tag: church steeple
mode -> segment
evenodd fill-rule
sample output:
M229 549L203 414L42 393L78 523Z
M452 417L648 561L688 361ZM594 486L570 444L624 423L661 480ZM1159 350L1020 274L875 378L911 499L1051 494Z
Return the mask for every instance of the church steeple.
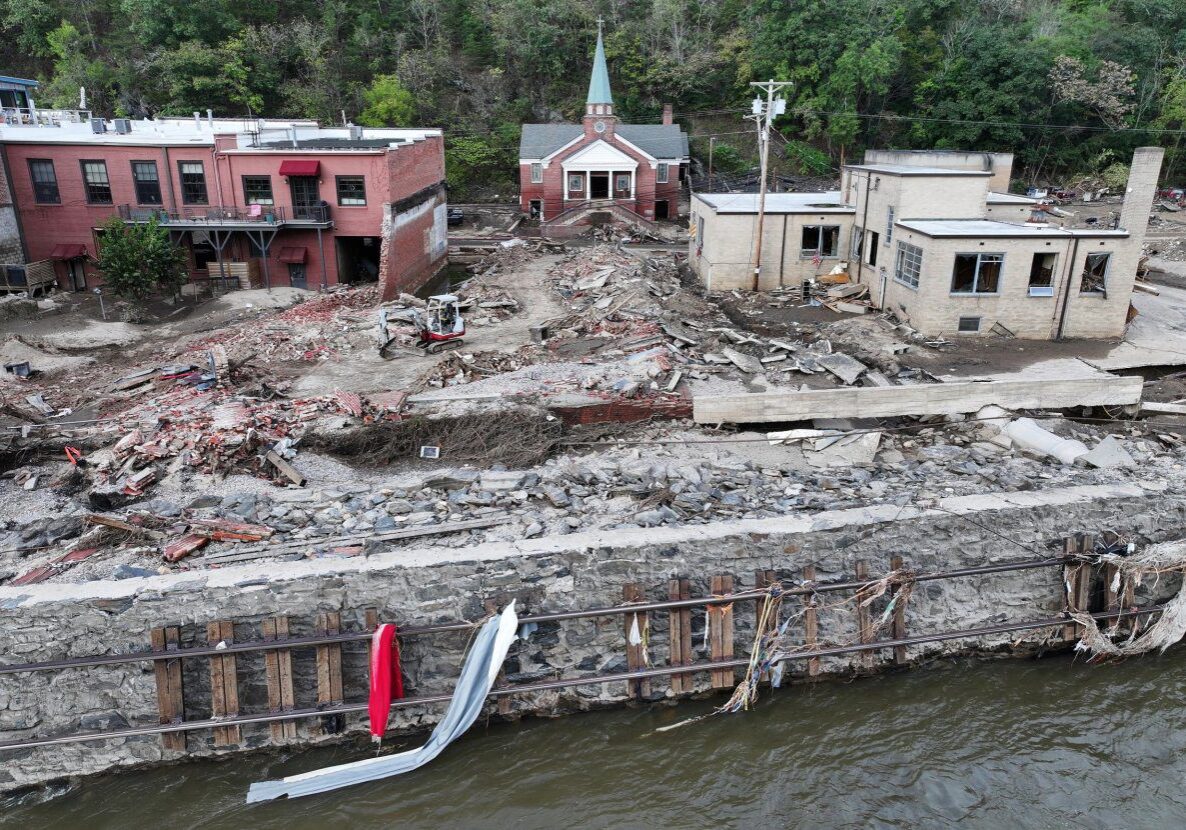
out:
M594 59L586 103L586 116L613 116L613 102L603 42L602 28L604 21L599 17L597 21L598 27L598 34Z

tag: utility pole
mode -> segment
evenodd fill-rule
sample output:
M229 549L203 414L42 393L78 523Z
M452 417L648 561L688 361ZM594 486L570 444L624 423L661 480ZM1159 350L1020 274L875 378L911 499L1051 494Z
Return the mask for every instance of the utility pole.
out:
M715 136L710 136L709 141L709 152L708 175L708 192L713 193L713 156L715 145Z
M757 228L757 238L753 263L753 277L752 290L759 291L763 232L767 183L769 136L772 122L774 118L785 113L786 101L780 96L775 98L775 92L791 85L791 81L778 81L770 80L766 82L751 82L750 86L766 91L766 98L754 97L751 117L758 126L760 155L760 180Z

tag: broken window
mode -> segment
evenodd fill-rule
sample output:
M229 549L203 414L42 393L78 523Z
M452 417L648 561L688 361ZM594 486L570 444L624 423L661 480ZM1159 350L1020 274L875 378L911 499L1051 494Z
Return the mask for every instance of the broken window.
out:
M135 161L131 163L137 203L143 205L162 205L162 197L157 167L155 161Z
M879 233L870 230L866 232L870 243L866 247L866 263L871 266L876 266L877 262Z
M974 294L993 294L998 293L1004 254L956 254L951 289L951 293Z
M1080 292L1084 294L1104 294L1106 289L1106 279L1110 261L1110 253L1097 252L1087 254L1084 270L1082 274Z
M338 176L336 179L338 204L346 206L366 206L365 179L361 176Z
M1034 253L1032 262L1028 286L1028 295L1033 296L1053 296L1053 286L1054 274L1057 261L1057 253Z
M840 226L828 226L804 226L802 231L801 252L801 258L812 258L816 256L823 258L838 257Z
M88 203L95 204L112 204L112 192L105 162L100 160L94 161L82 160L81 164L86 194Z
M861 246L864 236L864 232L863 228L855 227L852 234L850 256L858 261L861 257Z
M274 199L270 175L244 175L243 180L243 187L245 204L268 206L274 205Z
M894 274L894 280L912 288L917 288L920 280L922 256L923 252L921 248L904 242L899 241L897 251Z
M58 204L61 200L53 161L48 159L30 159L28 163L34 192L35 201L40 204Z
M963 316L958 319L957 331L961 333L975 333L979 331L981 326L981 317L975 316Z
M532 163L530 168L531 174L531 183L541 183L543 180L542 163Z
M203 166L202 162L182 161L179 165L179 170L183 203L204 205L208 203L208 198Z

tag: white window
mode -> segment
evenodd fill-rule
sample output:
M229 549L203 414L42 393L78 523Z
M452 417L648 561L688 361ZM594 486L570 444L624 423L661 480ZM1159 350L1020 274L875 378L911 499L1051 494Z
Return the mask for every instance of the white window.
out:
M531 183L541 183L543 180L542 163L531 163Z
M1110 253L1096 252L1087 255L1085 264L1081 279L1080 294L1106 294L1106 280L1110 262Z
M840 226L811 226L803 226L801 240L801 258L813 258L817 256L821 258L833 258L838 256L839 246Z
M899 240L896 255L894 275L895 281L916 289L919 285L922 257L923 252L921 248Z
M893 206L889 206L887 214L887 221L884 241L884 245L888 246L891 244L895 215L895 211Z
M1040 252L1033 255L1028 286L1028 296L1047 297L1053 296L1053 283L1057 260L1057 254L1053 253Z
M668 163L659 162L657 166L657 174L656 179L657 183L667 183L669 180L669 168Z
M999 294L1004 254L979 253L981 254L956 254L953 271L951 294Z

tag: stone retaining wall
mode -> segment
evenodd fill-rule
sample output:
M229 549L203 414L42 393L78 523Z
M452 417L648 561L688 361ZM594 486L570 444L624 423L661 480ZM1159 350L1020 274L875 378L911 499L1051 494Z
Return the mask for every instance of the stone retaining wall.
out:
M893 554L918 571L936 571L1046 555L1069 532L1115 529L1139 541L1179 538L1186 519L1186 498L1165 495L1161 484L1094 486L947 499L932 508L885 506L692 526L579 533L467 548L427 547L349 559L253 565L138 579L0 589L0 660L11 663L147 649L152 627L182 625L184 645L204 644L206 621L234 619L236 640L258 639L261 618L287 613L293 635L310 634L318 611L342 610L344 629L360 629L364 608L377 607L381 619L415 625L482 618L486 602L517 598L522 614L619 604L623 582L641 582L650 599L664 599L670 577L690 577L693 596L706 595L712 574L734 574L738 590L753 586L755 569L774 569L781 578L798 578L804 565L816 563L820 581L852 578L855 561L868 560L873 577L885 572ZM0 741L155 723L158 716L151 663L0 676ZM1048 616L1062 609L1061 574L1054 568L919 584L905 615L909 635ZM513 648L505 670L511 682L625 670L622 617L544 624ZM160 738L153 736L0 752L0 792L66 777L187 757L162 748ZM449 691L469 635L457 633L405 639L403 654L409 695ZM626 684L593 685L512 698L513 713L548 715L624 701ZM242 713L267 710L262 653L237 657ZM186 718L210 717L208 660L185 660ZM365 700L365 643L344 646L346 701ZM819 631L824 642L851 640L856 628L851 603L822 611ZM297 707L314 704L313 649L293 652ZM1015 636L1004 635L975 643L951 642L910 649L910 656L1005 647ZM409 731L432 725L444 709L436 706L399 710L392 720L395 730ZM753 635L753 604L736 604L737 654L746 651ZM650 641L654 664L667 660L667 614L654 613ZM189 733L188 756L237 751L212 746L209 731ZM244 748L267 746L271 741L267 726L243 726ZM702 609L692 610L696 658L705 660ZM861 660L855 656L824 661L825 671L846 671ZM362 717L347 717L347 735L366 730ZM668 695L668 682L664 678L652 683L656 699ZM341 739L312 736L302 721L298 741ZM825 607L849 595L824 594ZM785 606L791 614L800 607L793 598ZM707 688L708 677L697 676L698 688Z

